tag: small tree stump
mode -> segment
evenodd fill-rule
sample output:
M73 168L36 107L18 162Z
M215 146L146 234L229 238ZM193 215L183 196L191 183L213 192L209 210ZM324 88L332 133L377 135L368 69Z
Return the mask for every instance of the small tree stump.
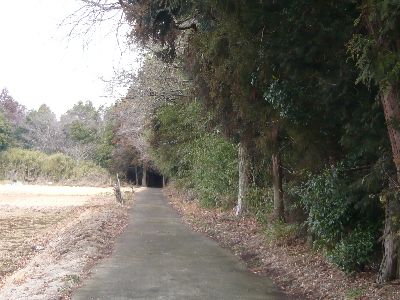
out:
M116 176L116 182L114 186L114 192L117 202L122 203L120 204L124 204L124 200L121 193L120 182L118 174Z

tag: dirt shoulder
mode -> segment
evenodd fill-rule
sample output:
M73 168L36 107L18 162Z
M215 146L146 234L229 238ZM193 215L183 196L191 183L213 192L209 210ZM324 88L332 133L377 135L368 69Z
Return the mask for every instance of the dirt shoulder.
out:
M207 209L200 207L196 201L188 202L184 194L178 192L172 188L168 188L165 192L174 208L180 213L184 222L194 230L202 233L219 242L222 246L230 249L237 256L246 263L251 271L262 276L268 276L287 293L295 296L300 299L396 299L400 299L400 282L396 281L386 285L379 285L374 282L376 274L364 272L353 276L348 276L333 265L327 262L321 254L312 251L305 245L300 243L288 245L279 245L270 242L261 225L251 216L237 218L232 211L223 211L215 209Z
M126 205L117 204L113 195L107 194L100 195L98 194L86 199L83 206L68 208L63 208L62 212L69 212L48 228L37 232L35 236L25 242L30 251L26 251L25 256L21 254L21 258L25 261L18 266L19 270L4 278L3 285L0 291L0 299L68 299L72 291L79 286L90 273L91 268L95 265L97 261L109 255L112 251L114 240L123 230L127 223L128 210L131 205L132 201ZM59 212L60 208L45 207L41 206L21 209L21 207L14 208L7 205L1 208L14 214L19 211L23 214ZM49 199L45 199L46 204Z

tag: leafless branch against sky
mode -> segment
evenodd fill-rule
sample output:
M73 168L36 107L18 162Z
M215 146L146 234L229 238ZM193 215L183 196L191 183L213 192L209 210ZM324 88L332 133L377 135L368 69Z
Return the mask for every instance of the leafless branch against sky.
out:
M90 100L98 106L114 102L124 91L112 94L106 90L107 85L102 79L111 80L117 70L128 72L136 69L138 64L135 47L126 43L125 37L128 29L125 24L121 9L117 9L117 1L66 0L61 2L49 0L33 0L28 2L12 1L1 1L0 6L0 38L2 45L0 52L0 88L7 87L16 100L23 104L29 109L37 108L44 103L48 105L59 115L76 102Z

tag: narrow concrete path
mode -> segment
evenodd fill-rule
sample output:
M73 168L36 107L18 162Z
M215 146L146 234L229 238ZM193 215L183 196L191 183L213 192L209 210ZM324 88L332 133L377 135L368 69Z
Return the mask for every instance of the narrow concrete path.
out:
M169 205L160 189L147 189L135 195L135 202L130 214L129 224L125 231L119 238L113 255L93 270L93 276L73 296L73 300L90 299L174 299L191 300L224 299L228 300L239 299L251 300L256 299L290 299L277 291L270 280L255 275L247 271L242 263L233 255L213 241L197 233L191 231L182 224L179 216Z

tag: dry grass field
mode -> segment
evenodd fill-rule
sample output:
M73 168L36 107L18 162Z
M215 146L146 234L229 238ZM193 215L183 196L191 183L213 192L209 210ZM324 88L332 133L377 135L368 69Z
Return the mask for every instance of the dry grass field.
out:
M52 227L66 219L71 212L71 209L54 209L48 210L40 209L32 209L8 208L1 207L0 224L1 231L0 232L0 282L7 276L25 264L27 259L38 250L44 246L40 245L46 241L42 240L49 235Z
M77 278L84 277L89 265L106 254L109 249L113 239L125 224L128 206L123 206L115 202L112 188L52 186L26 185L14 185L9 184L0 186L0 299L42 299L67 298L72 286L79 284L80 280L76 280L71 284L67 282L65 278ZM126 199L131 199L130 188L124 188Z

